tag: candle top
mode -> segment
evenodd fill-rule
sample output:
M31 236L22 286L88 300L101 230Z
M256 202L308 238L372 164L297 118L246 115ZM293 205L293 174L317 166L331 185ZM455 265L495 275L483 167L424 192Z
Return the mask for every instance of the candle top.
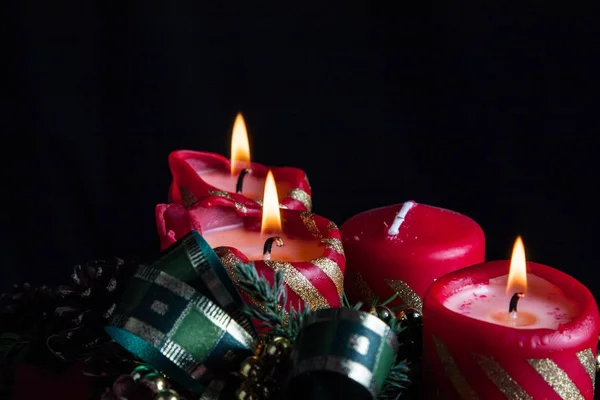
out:
M232 247L237 249L246 255L250 261L262 260L265 240L271 235L262 234L257 230L251 230L241 225L233 225L209 230L203 233L204 238L213 248L225 246ZM302 237L279 232L278 236L282 239L283 243L282 247L273 246L271 260L293 262L310 261L322 256L325 249L324 245L319 239Z
M579 313L577 305L574 301L568 299L560 288L544 279L532 274L527 274L528 286L526 295L519 301L517 313L521 312L533 318L524 325L514 325L509 318L508 306L513 293L506 293L506 287L509 275L504 275L490 280L486 283L470 285L461 289L444 300L445 307L457 313L476 319L499 325L511 326L517 329L537 329L544 328L557 330L561 325L571 322ZM505 314L507 319L501 319L497 316Z
M406 249L406 257L413 258L419 249L438 259L445 259L467 253L475 246L484 246L484 234L479 225L469 217L453 211L417 203L413 201L408 201L404 203L370 210L355 215L343 224L341 230L345 241L355 243L359 245L370 239L379 241L387 247L392 246Z

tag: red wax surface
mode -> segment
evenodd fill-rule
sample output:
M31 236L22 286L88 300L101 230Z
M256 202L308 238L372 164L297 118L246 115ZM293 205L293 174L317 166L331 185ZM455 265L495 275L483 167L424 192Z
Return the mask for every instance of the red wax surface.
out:
M450 310L444 303L456 293L474 285L484 285L497 278L506 274L509 269L510 260L484 263L450 273L436 281L427 292L424 301L423 319L424 361L424 380L430 382L434 377L438 392L446 399L460 399L459 391L473 394L482 400L507 399L501 389L521 390L532 399L560 399L559 391L567 390L571 399L593 399L593 362L596 355L600 323L597 304L588 289L575 279L562 272L544 265L527 262L528 274L544 279L559 288L567 299L575 303L577 312L570 321L553 329L525 329L488 322ZM538 364L553 365L564 372L539 369L541 373L533 367ZM543 375L552 380L554 387L544 379ZM489 360L493 360L495 368L490 368ZM580 358L587 361L588 371ZM528 398L522 395L508 398ZM494 381L502 382L498 386Z
M345 284L350 297L358 297L365 301L364 295L359 294L353 276L358 272L376 296L382 299L388 299L394 292L386 280L399 280L405 282L421 299L433 281L451 271L485 261L485 240L483 231L475 221L459 213L431 206L415 203L408 211L395 236L387 233L403 204L399 204L370 210L354 216L341 226L342 239L346 253L348 273Z
M173 178L169 193L170 202L190 205L189 196L186 192L190 192L196 200L209 195L217 195L233 199L249 208L261 208L258 202L262 201L265 181L269 168L273 173L276 183L280 204L289 209L311 211L311 190L305 173L301 169L290 167L269 167L256 163L251 163L252 173L245 176L242 193L235 192L238 177L230 175L230 160L218 154L183 150L172 152L169 156L169 163Z
M322 217L303 211L280 209L283 231L280 236L284 239L284 247L273 246L271 260L263 261L260 256L264 242L260 236L261 209L243 210L235 206L234 200L212 197L204 198L189 210L179 204L159 204L156 208L156 217L158 233L161 240L161 249L165 249L193 229L202 234L209 244L213 246L236 282L236 277L231 268L233 263L253 261L257 271L272 282L275 270L280 269L284 270L289 295L288 310L290 304L297 305L305 301L313 308L339 307L343 284L343 277L345 262L339 230L332 222ZM249 302L249 298L242 292L242 296ZM266 238L275 234L262 236ZM242 229L245 233L240 235Z

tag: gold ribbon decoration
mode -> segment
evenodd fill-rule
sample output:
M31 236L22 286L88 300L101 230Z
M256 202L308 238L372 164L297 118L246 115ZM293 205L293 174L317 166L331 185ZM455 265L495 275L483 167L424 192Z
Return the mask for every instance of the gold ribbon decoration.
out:
M477 395L460 371L448 349L446 347L437 337L433 336L432 338L434 342L439 358L446 373L450 379L456 391L462 400L479 400Z
M420 313L422 313L423 303L422 299L420 297L408 284L401 280L394 280L386 279L385 281L392 290L398 294L400 298L405 304L414 309Z
M310 212L312 208L312 201L311 197L308 193L303 190L299 188L295 188L289 193L287 197L289 197L302 203L308 212Z
M521 386L504 370L500 364L490 357L478 354L473 354L473 356L481 368L503 394L510 400L533 400Z
M554 390L562 399L577 400L583 400L585 399L580 392L578 388L569 377L567 373L560 368L553 360L545 358L547 359L529 359L528 362L536 371Z

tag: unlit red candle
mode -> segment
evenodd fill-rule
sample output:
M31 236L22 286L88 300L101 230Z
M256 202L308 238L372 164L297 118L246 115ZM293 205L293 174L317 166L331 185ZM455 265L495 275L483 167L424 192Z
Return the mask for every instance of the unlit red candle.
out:
M403 203L371 210L355 215L342 225L341 230L348 268L345 281L346 293L351 301L361 300L365 303L371 303L375 298L386 299L397 292L400 299L396 299L394 304L404 304L421 312L422 298L430 284L448 272L484 261L485 249L484 233L477 223L467 216L452 211L417 203L413 201Z

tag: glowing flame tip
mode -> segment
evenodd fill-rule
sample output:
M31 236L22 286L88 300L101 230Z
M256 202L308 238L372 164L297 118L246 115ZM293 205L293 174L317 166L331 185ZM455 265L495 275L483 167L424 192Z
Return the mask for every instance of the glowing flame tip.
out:
M521 237L518 236L514 244L510 263L510 267L507 285L507 293L526 293L527 289L527 281L526 258L524 245Z

